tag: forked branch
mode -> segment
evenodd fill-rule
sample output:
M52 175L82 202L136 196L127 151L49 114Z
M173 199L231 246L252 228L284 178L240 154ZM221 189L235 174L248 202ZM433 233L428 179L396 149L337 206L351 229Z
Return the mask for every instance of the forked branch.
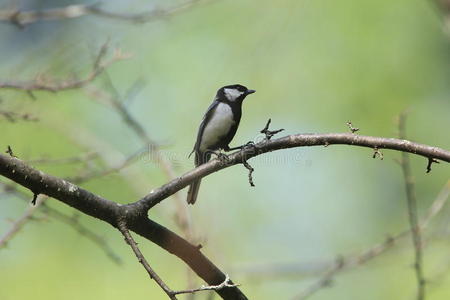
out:
M0 174L31 190L35 194L45 194L61 201L89 215L104 221L117 228L117 219L126 220L127 230L131 230L155 243L184 261L203 279L211 286L217 286L226 281L226 275L221 271L201 253L199 248L191 244L166 228L154 222L147 217L147 211L155 205L196 180L232 165L239 164L246 160L264 153L277 150L297 147L340 144L365 147L372 149L389 149L416 154L428 158L438 159L442 161L450 162L450 151L438 148L399 139L361 136L350 133L344 134L304 134L292 135L272 140L265 140L250 147L245 147L241 150L230 155L227 165L219 160L213 160L175 179L155 190L140 200L127 205L121 205L100 197L69 182L46 174L29 166L24 162L12 156L0 154ZM228 282L228 285L215 291L224 299L248 299L232 282Z

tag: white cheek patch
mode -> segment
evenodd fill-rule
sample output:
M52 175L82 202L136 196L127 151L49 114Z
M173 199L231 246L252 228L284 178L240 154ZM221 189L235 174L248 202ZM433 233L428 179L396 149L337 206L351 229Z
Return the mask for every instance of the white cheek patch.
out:
M225 90L224 88L224 93L228 100L230 101L234 101L241 96L241 95L245 93L235 89L230 89L226 88Z

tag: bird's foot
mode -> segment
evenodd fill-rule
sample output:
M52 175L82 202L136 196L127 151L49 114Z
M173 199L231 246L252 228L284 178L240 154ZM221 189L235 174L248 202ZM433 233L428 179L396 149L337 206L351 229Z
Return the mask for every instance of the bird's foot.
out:
M242 146L243 149L248 148L256 149L254 148L256 148L256 144L252 141L247 142L245 145Z
M222 163L226 163L230 161L229 156L221 151L211 151L211 154L214 154L218 160L222 162Z
M231 148L225 149L225 151L241 150L247 148L252 147L250 148L255 148L256 146L254 142L252 141L247 142L246 144L239 146Z

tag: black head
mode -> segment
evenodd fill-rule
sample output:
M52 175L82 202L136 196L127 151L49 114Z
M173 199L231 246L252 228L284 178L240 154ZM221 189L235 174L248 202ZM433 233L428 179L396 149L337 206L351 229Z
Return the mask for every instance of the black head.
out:
M234 84L236 85L231 85L225 86L221 88L217 91L217 95L216 97L219 101L232 102L242 102L245 98L246 96L255 92L255 90L251 90L246 87L239 84Z

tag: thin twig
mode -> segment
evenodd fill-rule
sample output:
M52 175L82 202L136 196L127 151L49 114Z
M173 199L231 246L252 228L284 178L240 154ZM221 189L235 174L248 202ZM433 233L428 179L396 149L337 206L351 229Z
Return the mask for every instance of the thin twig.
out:
M0 116L4 117L6 120L7 121L13 123L19 121L24 121L35 122L39 120L37 117L35 117L28 113L19 113L12 111L8 111L0 110Z
M136 152L127 157L121 162L117 165L106 169L95 170L91 170L84 173L72 177L68 177L67 180L78 184L84 182L94 179L106 176L111 174L116 173L129 166L133 163L133 161L143 152L140 150Z
M352 134L353 133L354 133L360 130L359 128L353 127L353 125L351 121L349 121L346 123L349 128Z
M431 170L432 164L433 163L438 163L436 164L440 163L439 161L433 158L428 158L428 161L426 169L426 173L430 173L432 169Z
M383 160L384 158L383 154L378 147L379 146L375 146L373 149L373 154L372 158L374 158L374 159L378 157L381 159L379 160Z
M52 81L38 77L34 80L27 82L0 82L0 89L12 89L26 91L26 92L41 91L57 92L66 90L77 89L85 86L93 81L106 70L105 69L115 62L128 58L130 56L124 54L119 50L115 50L113 56L108 60L103 59L106 54L105 46L106 48L108 44L104 44L100 50L90 73L84 79L68 79L60 81Z
M79 218L74 215L72 216L68 215L57 210L51 207L44 201L38 201L39 205L39 211L41 211L55 220L67 225L74 230L79 234L92 242L105 252L106 256L110 258L113 262L117 264L121 264L122 262L121 258L115 253L112 247L110 247L104 237L96 233L81 223ZM18 190L16 186L11 185L0 182L0 186L2 186L4 191L13 195L26 202L29 202L29 197L25 192ZM31 208L35 208L37 206L32 206Z
M33 216L37 209L43 202L48 197L42 197L37 200L35 205L33 206L29 206L21 217L15 221L13 223L10 229L1 237L0 238L0 249L6 246L9 241L20 231L23 227Z
M417 300L424 300L426 296L425 285L425 280L423 272L423 262L422 245L420 228L418 227L417 204L414 182L410 165L408 153L402 152L401 155L401 165L403 173L405 185L409 220L415 255L415 261L414 265L417 281ZM406 122L407 114L405 112L400 114L399 119L399 137L402 139L406 139Z
M179 13L191 7L201 0L190 0L167 9L160 9L156 8L146 12L135 14L127 14L111 12L102 9L96 4L78 4L70 5L65 7L31 11L21 11L16 9L10 10L0 10L0 21L8 22L22 29L27 25L40 21L52 21L77 18L90 15L136 23L144 23L153 21Z
M10 155L11 157L15 157L15 158L18 156L15 156L12 149L10 145L8 145L7 148L8 149L4 152Z
M446 203L447 200L450 195L450 179L444 186L441 190L436 198L428 210L427 214L426 214L424 219L421 221L420 228L423 230L427 228L429 224L433 219L443 208Z
M427 290L434 289L438 286L444 282L444 278L448 276L450 268L450 260L447 258L444 263L440 263L438 268L439 270L435 273L431 276L433 277L427 279ZM445 203L445 199L447 199L450 195L450 179L447 183L446 187L439 193L438 198L444 199L439 203L435 202L434 205L434 210L440 210ZM448 236L446 236L445 239L448 240Z
M162 288L169 298L173 300L177 300L177 299L174 293L151 267L141 252L129 231L124 220L120 220L118 223L118 229L123 235L126 241L132 249L138 260L143 266L147 272L151 279L152 279Z
M99 153L95 152L89 152L78 155L69 157L57 158L47 158L45 157L28 160L27 159L27 163L32 164L63 164L80 163L80 162L84 163L91 160L95 159L99 157Z
M225 279L222 283L218 285L204 286L199 287L199 288L176 291L171 292L175 295L182 294L190 294L203 291L210 291L214 290L215 291L228 287L234 287L241 286L238 284L233 284L230 279L228 275L227 273Z
M252 175L254 171L254 168L245 160L243 160L243 164L245 168L249 171L248 176L248 178L250 186L255 187L254 180L253 182L253 177Z
M41 205L41 209L43 212L48 214L55 219L69 226L79 234L92 242L96 245L115 263L119 265L122 265L122 260L117 253L115 253L112 247L110 247L105 238L84 225L79 221L79 217L75 215L70 216L63 213L59 211L54 209L47 205Z
M34 192L33 195L33 199L32 197L31 203L32 205L36 205L37 198L39 195L39 193Z
M336 261L334 265L329 268L319 279L299 294L294 297L295 300L303 300L308 298L320 290L330 285L334 277L340 272L362 265L386 252L399 242L402 239L408 236L412 233L411 230L404 230L404 231L394 236L388 237L385 241L375 245L357 255L348 255L344 257L339 257ZM425 218L420 223L418 228L423 231L428 228L429 223L441 212L450 194L450 185L448 182L440 192L429 208Z
M271 124L271 119L269 118L265 126L260 132L261 133L265 134L265 136L266 140L270 140L273 136L283 131L284 131L284 129L280 129L276 130L273 131L269 130L270 122Z
M167 285L155 271L151 267L145 258L134 240L131 235L128 229L124 220L120 220L117 225L119 230L124 236L126 241L130 246L135 254L138 260L143 266L149 275L164 291L170 299L177 300L176 295L181 294L190 294L202 291L218 291L224 288L231 288L238 287L240 284L233 284L228 275L226 275L225 280L221 283L217 285L203 286L199 288L191 289L176 291L171 290Z

